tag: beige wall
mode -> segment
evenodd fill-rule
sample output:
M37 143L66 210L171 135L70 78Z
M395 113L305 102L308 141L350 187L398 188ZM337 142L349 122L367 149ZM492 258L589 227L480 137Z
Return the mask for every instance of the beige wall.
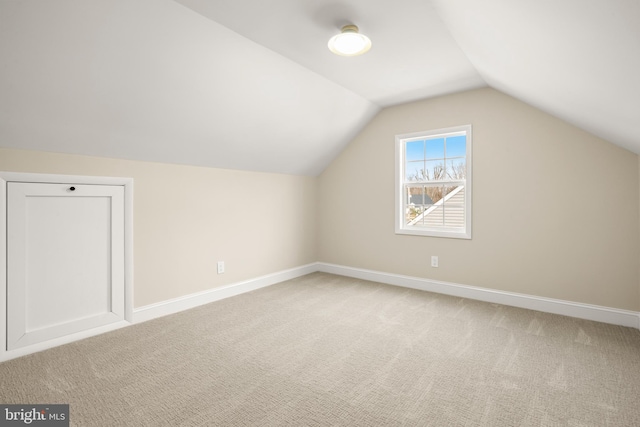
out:
M5 171L83 175L134 177L134 306L138 307L303 265L316 261L316 219L315 214L316 178L206 168L6 149L0 149L0 170ZM226 274L216 275L216 263L219 259L226 262Z
M632 310L640 309L639 271L639 157L492 89L481 89L439 98L387 108L375 118L319 178L318 256L320 261L355 267L566 300ZM394 234L394 135L455 126L473 124L473 239L465 240L398 235ZM440 268L430 268L430 255L439 255Z

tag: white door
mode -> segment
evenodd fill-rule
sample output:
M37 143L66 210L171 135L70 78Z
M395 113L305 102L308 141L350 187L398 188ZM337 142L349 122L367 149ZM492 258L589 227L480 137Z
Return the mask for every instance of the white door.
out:
M125 310L125 226L124 187L116 185L96 185L22 182L7 182L7 351L124 320Z

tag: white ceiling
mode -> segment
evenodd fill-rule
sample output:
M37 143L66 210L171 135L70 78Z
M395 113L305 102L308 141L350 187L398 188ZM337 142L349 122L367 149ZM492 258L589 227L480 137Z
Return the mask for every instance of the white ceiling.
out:
M454 0L431 0L446 26L475 68L490 86L546 111L615 144L640 154L640 134L637 127L640 123L640 0Z
M337 3L318 0L55 0L0 0L0 146L226 168L317 176L382 107L488 85L556 115L614 143L640 154L640 139L635 127L640 118L640 3L636 0L402 0L345 0ZM326 47L327 40L345 23L354 23L373 40L373 48L365 56L350 58L333 56Z
M431 2L423 0L405 0L393 2L386 0L349 0L341 2L329 2L318 0L203 0L175 0L201 14L339 84L380 106L386 106L486 85L439 18ZM339 31L342 26L351 23L358 25L361 32L372 37L373 47L366 55L346 58L332 54L327 47L328 40Z

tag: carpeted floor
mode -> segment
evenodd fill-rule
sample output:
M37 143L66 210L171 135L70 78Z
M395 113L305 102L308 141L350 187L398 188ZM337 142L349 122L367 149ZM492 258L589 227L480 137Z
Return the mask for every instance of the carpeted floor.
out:
M385 285L321 273L313 274L218 302L0 364L0 403L70 403L72 425L83 426L590 426L640 426L640 331L632 329Z

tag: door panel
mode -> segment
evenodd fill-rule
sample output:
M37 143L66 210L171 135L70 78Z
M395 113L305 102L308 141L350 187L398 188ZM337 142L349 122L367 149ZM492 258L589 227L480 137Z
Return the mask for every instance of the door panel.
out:
M119 321L124 319L124 190L123 186L7 182L7 279L7 348L11 350L65 335Z

